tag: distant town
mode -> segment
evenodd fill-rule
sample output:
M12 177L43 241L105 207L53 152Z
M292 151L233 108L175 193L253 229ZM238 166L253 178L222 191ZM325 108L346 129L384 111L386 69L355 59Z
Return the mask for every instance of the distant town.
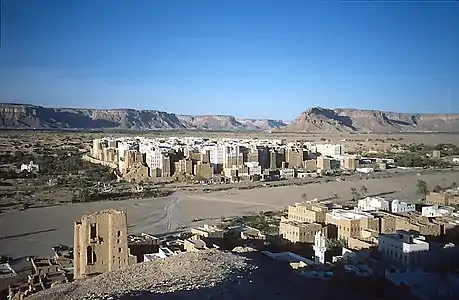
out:
M344 150L341 144L318 144L295 142L286 142L282 140L264 140L252 139L248 140L230 139L181 138L171 137L163 139L138 137L114 139L106 138L94 140L91 154L85 157L89 161L116 168L119 176L126 180L131 181L147 180L159 178L171 178L179 180L187 176L194 176L202 181L207 181L215 183L287 179L311 177L332 172L335 170L368 173L394 166L394 159L388 158L375 158L344 154ZM434 158L440 158L438 150L432 154Z
M53 256L3 257L0 266L0 293L9 299L19 299L58 285L84 279L139 263L165 259L185 252L208 251L256 252L268 258L283 262L299 275L319 280L333 280L347 283L351 286L383 279L391 284L391 293L409 295L423 299L454 299L458 296L459 238L459 189L455 182L447 186L436 185L430 188L428 182L417 180L416 187L419 199L390 199L382 195L372 195L363 182L359 189L351 188L352 200L339 202L332 197L325 199L311 198L304 192L301 201L297 201L280 210L267 210L254 214L219 218L218 222L208 223L203 219L200 225L182 226L161 234L154 232L128 233L127 213L119 209L107 209L83 216L74 222L74 245L59 244L52 248ZM160 138L94 138L90 151L82 155L82 160L108 167L116 174L117 181L135 182L138 190L144 185L161 183L165 179L175 182L185 181L201 185L250 182L293 181L303 178L335 176L335 184L354 174L367 175L392 170L415 170L421 174L425 169L446 168L454 169L459 160L455 155L443 155L452 149L442 145L443 150L433 150L424 157L430 165L415 167L401 167L400 156L347 154L341 144L326 143L290 142L274 139L217 139L176 137ZM20 166L21 172L41 173L40 165L32 162ZM391 150L398 155L407 151L397 147ZM437 286L428 285L432 281L440 282Z

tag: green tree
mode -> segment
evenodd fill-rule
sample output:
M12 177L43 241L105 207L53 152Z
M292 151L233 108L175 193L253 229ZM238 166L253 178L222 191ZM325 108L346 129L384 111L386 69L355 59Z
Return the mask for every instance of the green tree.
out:
M416 183L417 193L421 195L423 200L425 200L426 196L428 193L428 188L427 183L423 180L418 180L417 185Z
M360 189L361 194L362 196L366 195L368 191L367 187L362 185Z
M357 200L355 199L359 197L359 195L357 191L356 188L352 187L350 190L354 201L355 200Z
M442 189L443 188L439 185L437 185L431 190L436 193L437 193L441 191Z

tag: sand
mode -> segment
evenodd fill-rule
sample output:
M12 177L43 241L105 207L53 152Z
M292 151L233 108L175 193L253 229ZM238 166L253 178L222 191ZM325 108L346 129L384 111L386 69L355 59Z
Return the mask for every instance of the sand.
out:
M189 226L193 224L192 219L240 215L262 211L283 209L288 205L302 200L302 194L306 193L309 198L326 199L338 193L341 201L352 199L350 188L355 187L358 191L362 185L367 187L369 195L392 192L387 198L392 199L396 198L411 202L417 202L420 196L416 194L416 180L424 180L432 187L437 184L448 186L455 182L459 183L459 171L432 171L420 176L416 171L393 174L392 178L364 179L355 178L351 181L309 184L305 186L293 186L266 188L247 190L236 190L206 193L187 193L183 191L178 191L171 196L157 199L134 199L122 201L111 201L82 204L70 204L11 212L0 215L0 255L20 256L31 255L51 255L51 247L60 244L73 244L73 223L83 215L107 208L113 208L128 211L129 233L162 233L184 226Z

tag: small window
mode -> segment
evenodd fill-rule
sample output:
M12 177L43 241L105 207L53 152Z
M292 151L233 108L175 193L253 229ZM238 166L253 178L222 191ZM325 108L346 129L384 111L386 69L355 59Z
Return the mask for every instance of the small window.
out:
M121 235L121 231L117 231L117 237L120 237Z
M122 248L118 248L118 252L121 253L122 253Z
M88 246L87 249L87 263L88 265L93 264L92 257L93 257L92 254L92 250L91 246Z
M90 265L94 264L96 261L96 255L91 246L88 246L87 249L87 264Z
M90 224L90 239L92 240L97 238L97 228L95 222L94 224Z

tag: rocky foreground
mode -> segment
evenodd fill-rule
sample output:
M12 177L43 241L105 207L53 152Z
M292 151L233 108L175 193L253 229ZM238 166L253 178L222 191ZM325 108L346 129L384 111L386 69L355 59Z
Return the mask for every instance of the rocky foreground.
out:
M286 263L280 263L271 260L259 253L240 249L235 253L213 250L185 253L165 259L133 265L125 269L107 273L87 280L60 285L33 295L26 299L37 300L68 300L85 299L89 300L102 299L108 300L151 299L157 300L182 299L192 300L197 299L261 299L305 299L305 297L312 299L334 299L338 297L342 299L370 299L351 291L343 291L341 287L335 286L328 282L313 281L295 274Z

